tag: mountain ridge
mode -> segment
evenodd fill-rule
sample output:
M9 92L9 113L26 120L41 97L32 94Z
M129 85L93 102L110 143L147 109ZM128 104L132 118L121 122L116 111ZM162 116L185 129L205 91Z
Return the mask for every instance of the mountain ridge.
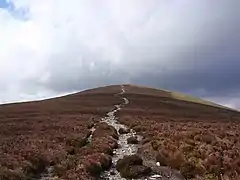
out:
M155 88L147 86L132 84L123 84L117 85L119 84L112 84L114 85L109 85L91 88L90 89L86 89L82 91L72 93L68 93L68 94L55 97L46 98L46 99L37 100L20 102L16 102L10 103L0 104L0 106L5 105L9 105L25 103L38 102L53 100L61 98L63 98L76 95L82 95L87 93L96 94L96 91L103 89L114 87L118 87L122 85L125 86L140 88L144 88L145 89L154 91L157 93L164 92L170 94L171 98L194 103L206 105L216 107L227 109L233 111L235 111L240 112L239 109L236 109L228 107L215 103L211 101L205 100L201 98L186 94L180 92L167 90L168 89ZM102 90L101 92L97 92L100 93L104 93ZM150 94L153 96L154 96L154 94Z

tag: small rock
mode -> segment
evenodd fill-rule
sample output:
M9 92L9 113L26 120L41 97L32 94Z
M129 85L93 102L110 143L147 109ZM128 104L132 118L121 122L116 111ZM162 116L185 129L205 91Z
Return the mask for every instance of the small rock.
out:
M127 143L130 144L138 144L139 141L138 140L136 136L132 136L134 137L130 137L127 139Z
M120 175L124 178L131 178L129 179L135 178L139 178L149 175L151 172L152 171L151 168L143 165L132 165L134 166L130 166L126 168L125 168L120 171Z
M126 167L128 167L132 165L142 165L142 161L143 162L140 156L139 156L135 154L134 155L126 156L123 157L123 159L118 160L116 165L116 169L119 171L122 171L120 170Z
M125 156L121 159L117 161L116 169L119 171L121 176L125 178L139 178L148 175L152 171L150 167L145 166L142 164L143 162L140 156L136 155Z
M130 129L126 128L120 128L118 132L120 133L118 134L125 134L130 133Z
M153 178L162 178L162 175L156 174L151 176Z

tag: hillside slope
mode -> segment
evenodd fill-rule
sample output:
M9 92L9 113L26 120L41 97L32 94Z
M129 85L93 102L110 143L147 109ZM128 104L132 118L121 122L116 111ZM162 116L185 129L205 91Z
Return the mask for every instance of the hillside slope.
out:
M230 179L235 180L240 179L240 126L240 112L233 110L203 101L194 101L183 98L172 96L172 92L136 86L125 85L126 92L124 96L131 102L117 114L120 118L120 122L130 127L143 137L142 145L139 149L139 153L144 158L145 162L148 166L153 166L158 161L163 164L178 170L188 179L212 179L216 180L221 179Z
M164 89L159 89L147 87L135 85L128 84L130 85L126 85L124 86L129 87L129 91L131 88L131 92L135 94L142 94L156 96L166 96L173 99L185 101L194 103L206 105L222 108L231 110L236 111L236 110L220 105L206 100L189 95L178 92L166 90Z
M113 106L123 102L117 95L121 89L119 85L113 86L101 87L62 97L33 102L0 105L0 179L28 179L29 177L38 179L44 172L46 167L51 167L55 170L50 175L64 179L95 179L96 171L103 171L95 168L97 162L105 167L116 144L116 139L111 138L116 135L115 129L101 122L101 118L115 107ZM168 91L130 85L124 85L125 93L121 95L127 98L131 102L117 113L120 122L132 128L144 138L138 153L144 158L149 160L144 163L155 163L160 156L166 165L181 171L188 178L208 177L218 178L224 172L224 176L236 178L240 172L240 129L239 125L240 119L240 113L211 103L177 95ZM96 130L92 133L93 124ZM88 141L91 136L91 142Z
M0 107L0 180L15 180L33 178L39 179L39 176L44 173L45 167L54 166L56 176L66 179L76 179L77 176L82 179L91 179L89 175L84 167L77 169L75 168L77 164L84 164L87 166L88 159L101 159L101 152L106 150L107 144L104 139L108 135L103 134L103 138L94 138L93 142L90 146L86 146L89 134L94 123L98 123L104 115L112 109L114 105L121 102L122 100L113 96L120 91L119 86L111 86L111 87L95 89L61 97L41 101L1 105ZM81 152L74 152L81 147Z

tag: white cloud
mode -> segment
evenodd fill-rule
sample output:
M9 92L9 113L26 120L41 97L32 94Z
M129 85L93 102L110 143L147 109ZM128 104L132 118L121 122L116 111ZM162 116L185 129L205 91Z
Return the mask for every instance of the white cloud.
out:
M201 0L197 1L187 0L131 0L68 0L10 0L13 6L12 10L7 9L0 9L0 102L34 99L55 95L60 93L74 91L98 85L110 83L132 82L134 78L139 78L142 74L151 73L162 77L158 79L170 77L172 73L189 71L196 67L205 67L209 59L197 61L193 60L196 54L204 53L213 49L220 43L228 41L228 35L236 30L236 21L235 15L239 15L238 10L239 0L226 1L222 0ZM17 13L18 16L23 16L26 18L17 17L13 10L26 13ZM238 43L235 37L234 42Z
M208 99L210 101L217 102L215 103L221 104L227 107L236 109L240 110L240 94L238 93L239 94L235 94L234 97L210 97L205 99Z

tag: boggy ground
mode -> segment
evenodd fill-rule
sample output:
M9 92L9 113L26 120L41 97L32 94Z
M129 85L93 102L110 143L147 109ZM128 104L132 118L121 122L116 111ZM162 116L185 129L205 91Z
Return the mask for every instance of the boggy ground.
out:
M113 129L106 124L100 122L102 117L113 108L114 105L122 102L120 98L115 98L114 94L120 92L119 86L110 86L112 87L94 89L94 92L90 90L59 98L41 101L3 105L0 105L0 180L11 180L40 179L40 176L47 167L53 167L52 177L56 179L92 179L103 169L108 167L111 160L108 154L112 154L112 149L116 144L116 135ZM90 132L90 128L95 124L96 131L93 133L91 143L87 142Z
M145 164L162 173L167 172L169 167L178 170L186 179L207 180L240 180L240 116L239 112L229 110L211 106L178 100L171 97L170 93L142 87L132 86L125 86L126 92L124 96L128 98L130 103L117 114L120 118L120 122L132 128L137 132L144 137L142 144L139 149L138 153L143 157ZM161 167L155 166L156 162L160 163Z

